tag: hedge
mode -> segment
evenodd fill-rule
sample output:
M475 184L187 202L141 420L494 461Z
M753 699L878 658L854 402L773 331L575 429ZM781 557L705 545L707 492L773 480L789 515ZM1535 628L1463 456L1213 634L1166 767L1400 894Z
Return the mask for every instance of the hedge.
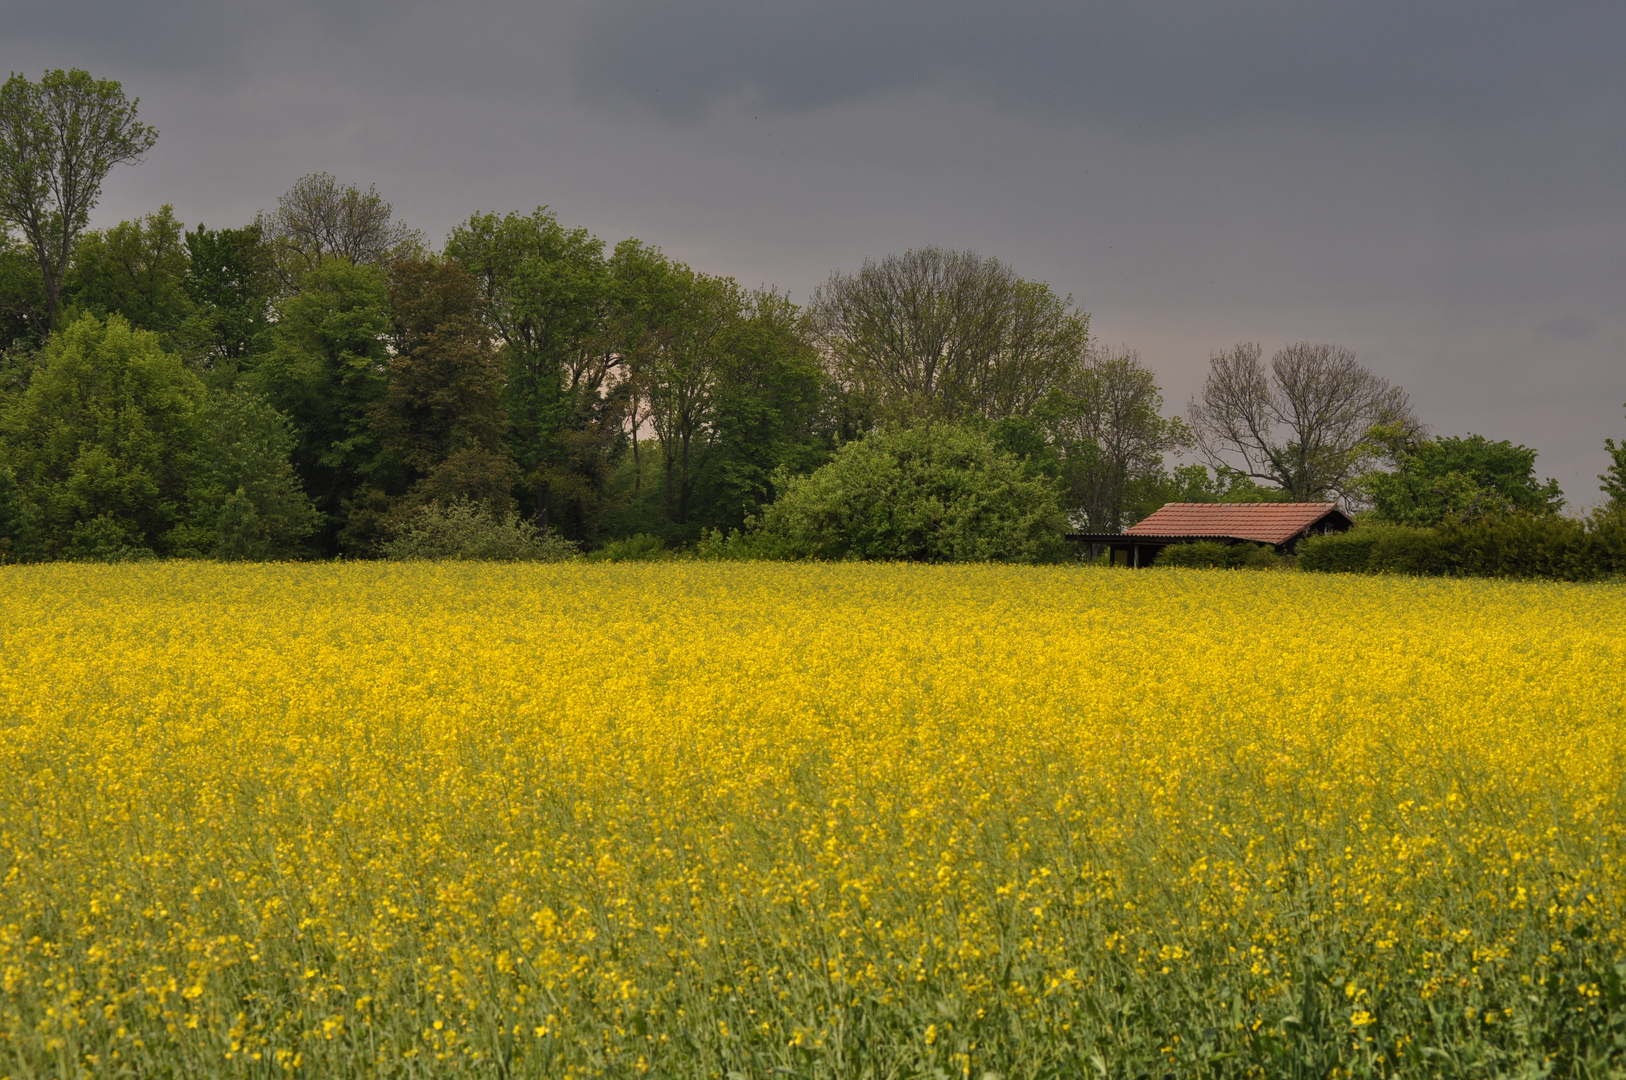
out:
M1626 512L1598 513L1586 521L1547 515L1517 515L1485 518L1471 522L1450 521L1429 529L1365 523L1346 533L1310 538L1297 545L1297 567L1312 572L1388 572L1425 576L1476 576L1588 581L1626 574Z

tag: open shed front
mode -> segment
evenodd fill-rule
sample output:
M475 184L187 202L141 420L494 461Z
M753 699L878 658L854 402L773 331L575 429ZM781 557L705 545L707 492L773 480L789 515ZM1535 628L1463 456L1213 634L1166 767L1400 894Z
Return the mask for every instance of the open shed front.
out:
M1139 569L1151 566L1162 549L1172 544L1206 541L1225 543L1268 543L1280 553L1292 553L1298 541L1309 536L1345 531L1353 526L1353 520L1334 503L1266 503L1232 504L1170 503L1122 533L1071 533L1067 539L1088 544L1091 560L1107 549L1113 563Z

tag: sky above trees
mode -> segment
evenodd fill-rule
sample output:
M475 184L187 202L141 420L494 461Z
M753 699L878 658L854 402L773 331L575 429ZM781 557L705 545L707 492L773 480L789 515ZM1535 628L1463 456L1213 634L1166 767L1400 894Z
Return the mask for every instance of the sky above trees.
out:
M1099 340L1137 347L1179 411L1207 374L1209 354L1243 341L1337 340L1410 394L1420 416L1441 434L1472 430L1541 449L1540 473L1557 477L1576 506L1593 504L1626 393L1626 95L1626 9L1607 3L1134 4L1018 3L1000 5L719 0L669 4L469 2L453 6L274 2L138 6L68 0L7 2L0 66L38 78L44 68L79 66L120 81L163 135L144 163L112 174L91 223L102 228L170 204L185 223L243 224L309 172L377 188L435 244L472 212L546 205L609 240L635 235L700 268L787 289L802 302L832 270L922 244L978 249L1078 300Z

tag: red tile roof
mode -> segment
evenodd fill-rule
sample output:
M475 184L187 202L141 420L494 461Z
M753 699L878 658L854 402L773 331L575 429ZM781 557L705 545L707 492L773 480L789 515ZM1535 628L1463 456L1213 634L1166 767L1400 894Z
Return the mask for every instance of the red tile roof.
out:
M1308 503L1257 503L1235 504L1169 503L1126 531L1127 536L1189 537L1198 538L1230 538L1282 545L1332 514L1347 526L1348 519L1333 502Z

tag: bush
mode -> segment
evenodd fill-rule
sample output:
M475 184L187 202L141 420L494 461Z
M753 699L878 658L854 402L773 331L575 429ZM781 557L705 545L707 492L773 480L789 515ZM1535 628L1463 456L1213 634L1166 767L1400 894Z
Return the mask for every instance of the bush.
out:
M586 557L594 561L622 562L627 561L651 561L659 559L667 555L665 543L657 536L640 533L629 537L609 542Z
M1398 525L1367 520L1346 532L1306 538L1296 546L1296 562L1299 569L1312 572L1388 572L1416 575L1438 575L1456 572L1457 561L1435 529Z
M1626 516L1602 511L1586 522L1549 515L1513 515L1483 518L1469 522L1451 520L1431 529L1363 523L1347 533L1307 539L1298 546L1298 567L1307 571L1386 572L1425 576L1453 575L1586 581L1626 572Z
M1304 571L1356 573L1368 571L1372 550L1385 530L1368 525L1361 525L1349 531L1310 537L1300 541L1295 550L1297 567Z
M155 552L139 544L130 529L108 515L103 514L75 524L62 557L67 561L90 562L114 562L137 561L155 558Z
M1601 576L1589 557L1585 524L1577 520L1551 516L1515 515L1499 519L1483 519L1469 523L1445 522L1437 531L1442 546L1454 554L1456 571L1475 576L1554 578L1564 580L1586 580Z
M1587 524L1586 558L1599 573L1605 575L1626 575L1626 502L1618 505L1607 506L1596 511Z
M726 534L721 530L708 530L703 532L695 548L695 557L706 560L752 561L789 559L794 557L776 537L761 532L749 533L733 530Z
M394 527L381 549L386 558L394 560L419 560L558 561L577 554L577 546L572 542L541 535L535 526L511 512L499 516L483 504L460 500L443 504L427 503Z
M1246 543L1229 544L1216 541L1196 541L1169 545L1159 552L1154 562L1154 566L1208 569L1270 569L1279 567L1282 560L1269 545Z
M940 423L929 426L885 428L839 449L831 461L808 477L777 476L780 497L764 510L757 533L789 557L940 562L994 561L1041 562L1065 556L1064 523L1051 482L1031 474L1015 457L997 449L987 432Z

